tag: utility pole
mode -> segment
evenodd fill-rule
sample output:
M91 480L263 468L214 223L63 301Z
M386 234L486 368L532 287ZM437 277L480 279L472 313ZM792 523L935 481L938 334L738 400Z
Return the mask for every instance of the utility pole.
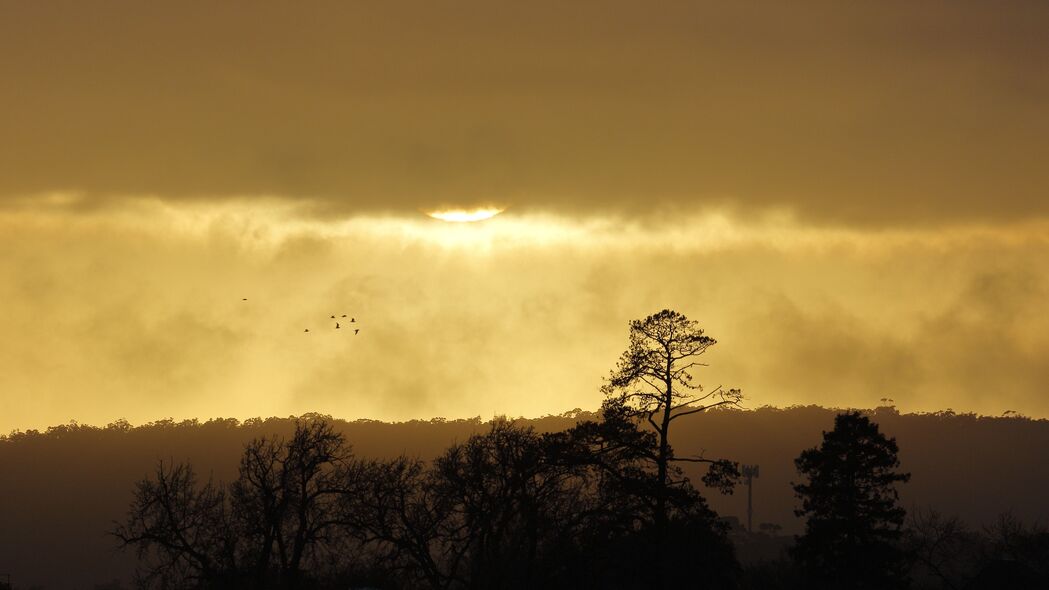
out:
M748 489L747 508L747 531L753 533L752 522L752 493L753 479L759 477L759 465L743 465L741 468L741 473L746 479L745 483Z

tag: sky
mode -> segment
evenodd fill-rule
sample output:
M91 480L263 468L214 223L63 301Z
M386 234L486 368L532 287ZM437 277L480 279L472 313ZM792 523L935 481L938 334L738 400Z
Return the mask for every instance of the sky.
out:
M687 314L717 339L697 380L743 389L748 406L806 404L869 407L888 397L903 410L1049 413L1049 194L1049 36L1049 6L1042 2L705 3L701 2L352 2L100 3L0 2L0 432L64 423L328 413L347 418L401 419L556 413L600 404L599 386L626 345L628 322L667 307ZM460 225L431 219L424 212L484 205L506 208L489 221ZM360 334L332 329L330 314L356 317Z

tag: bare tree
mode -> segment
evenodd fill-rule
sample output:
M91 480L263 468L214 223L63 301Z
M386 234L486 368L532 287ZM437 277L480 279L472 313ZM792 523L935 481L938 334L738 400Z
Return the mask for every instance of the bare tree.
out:
M709 459L700 454L688 457L675 457L670 441L671 424L677 419L721 406L741 404L743 394L737 389L723 389L720 385L707 392L693 380L693 370L705 365L697 359L717 341L706 335L696 322L675 311L665 309L642 320L635 320L630 323L629 346L622 355L602 390L609 402L617 404L635 416L646 421L658 435L657 453L652 459L656 466L659 490L655 515L659 526L665 526L667 519L667 498L671 487L678 484L672 464L681 461L710 464L712 469L704 481L727 492L738 475L735 465L723 460Z
M957 516L946 516L934 510L917 508L908 517L908 526L904 539L907 552L915 563L911 573L919 578L935 578L944 589L953 590L964 587L965 583L973 576L978 565L977 552L979 538Z
M454 580L448 573L446 566L449 560L455 561L459 552L445 543L441 533L451 516L451 504L434 493L430 474L422 460L401 457L388 461L356 461L344 471L344 480L339 498L341 526L371 552L370 559L379 563L405 581L407 587L448 588Z
M380 549L377 558L396 570L408 588L526 588L551 587L572 563L564 557L570 552L579 553L575 545L586 523L590 499L582 489L585 484L575 467L551 459L548 438L506 421L496 421L488 433L476 434L444 451L428 469L418 461L405 458L359 466L372 476L352 478L361 482L355 493L343 495L345 523L367 546Z
M127 518L112 531L125 548L135 548L147 564L142 578L146 585L165 587L298 587L303 572L321 549L337 547L332 537L337 534L336 500L346 486L350 453L341 434L335 432L327 421L314 418L298 420L291 439L259 438L248 444L241 462L238 479L228 487L209 482L200 487L189 464L160 464L154 476L138 482Z
M473 588L532 588L549 586L549 577L557 573L558 549L565 547L578 531L583 499L579 487L582 483L571 467L550 460L546 439L532 430L506 421L495 421L488 433L473 436L463 443L454 445L434 461L431 484L437 496L450 505L452 516L441 530L441 537L462 552L463 562L460 574Z
M341 434L337 433L326 420L312 419L298 421L292 439L260 438L248 444L241 462L238 479L231 487L234 509L243 534L253 539L255 553L251 556L257 581L273 575L292 586L296 584L305 560L321 541L334 532L334 507L339 470L349 458L349 451Z
M117 526L111 533L120 540L122 547L135 549L140 559L149 564L139 572L140 584L145 587L200 587L216 581L226 572L236 569L236 535L231 533L233 529L224 489L210 481L198 487L193 467L183 463L175 464L160 461L152 479L144 479L136 484L134 499L124 523Z

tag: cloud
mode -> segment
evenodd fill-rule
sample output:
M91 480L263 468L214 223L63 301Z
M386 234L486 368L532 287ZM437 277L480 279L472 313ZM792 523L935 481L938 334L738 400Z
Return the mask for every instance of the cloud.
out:
M395 419L556 413L600 403L599 385L626 344L628 321L670 306L697 320L718 340L698 378L703 385L743 387L750 405L803 403L869 406L888 396L904 409L933 410L948 407L998 414L1004 407L1049 416L1044 390L1049 329L1041 311L1049 278L1049 235L1039 222L889 231L817 227L779 216L762 219L715 213L678 217L661 224L620 219L509 212L478 225L445 224L422 216L361 216L321 221L292 202L184 203L147 198L132 200L111 211L84 211L68 205L18 207L0 211L0 333L0 391L0 431L78 420L102 425L122 416L135 423L166 417L267 416L318 411L349 418ZM335 329L329 315L355 315L361 334Z
M1049 370L1043 361L1049 349L1049 322L1041 311L1049 294L1047 270L1044 264L991 267L975 274L953 304L924 322L916 344L919 349L928 350L942 382L936 384L939 396L956 399L959 405L999 406L1004 410L1014 406L1037 407L1041 415L1049 405L1045 385L1049 380Z
M99 6L37 2L10 6L0 26L0 74L12 90L0 96L6 123L0 149L0 201L59 191L80 191L88 208L116 196L151 194L167 200L214 200L273 194L298 199L325 218L494 202L582 217L615 213L661 217L714 204L757 210L781 207L818 222L891 225L1046 216L1049 82L1040 70L1049 58L1049 8L1042 2L961 2L946 9L899 2L862 6L828 2L796 6L683 2L666 4L532 2L512 7L469 1L449 6L420 2L361 4L320 2L292 7L274 1L221 7L184 4L162 8L118 1Z

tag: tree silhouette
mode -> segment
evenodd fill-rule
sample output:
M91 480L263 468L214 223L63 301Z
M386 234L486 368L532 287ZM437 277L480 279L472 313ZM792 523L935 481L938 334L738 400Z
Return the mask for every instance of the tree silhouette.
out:
M139 585L143 587L199 587L214 583L231 571L235 562L237 538L224 489L210 481L199 487L192 467L187 464L167 464L160 462L152 479L147 478L137 483L133 502L125 522L112 531L125 547L135 549L139 558L148 564L145 570L139 572Z
M334 507L337 489L341 482L340 471L349 459L349 451L341 434L335 432L329 422L317 419L298 422L293 436L288 440L273 437L256 439L247 445L241 461L238 478L231 487L232 503L241 536L251 541L252 554L247 556L254 565L255 581L259 584L268 579L277 579L294 588L301 573L304 561L322 538L334 529Z
M314 418L296 421L295 433L288 439L262 437L246 445L237 480L227 487L210 481L199 487L191 465L160 463L153 477L138 481L128 517L112 531L125 548L134 548L146 567L140 573L142 587L204 587L297 588L307 564L316 562L320 549L337 547L334 537L339 531L336 500L361 472L352 468L344 438L326 421Z
M707 392L693 380L692 369L703 365L697 358L717 341L704 334L704 330L680 313L665 309L642 320L635 320L630 323L629 344L602 390L606 397L606 404L647 422L657 434L656 452L650 459L656 467L656 494L655 517L658 528L665 528L669 519L668 504L673 488L683 482L673 463L683 461L710 464L712 468L705 479L708 484L728 492L739 475L736 465L727 461L710 459L702 456L680 457L675 455L670 443L671 423L680 418L723 405L739 405L743 396L738 389L723 390L721 385Z
M452 505L434 492L426 465L418 459L401 457L388 461L357 462L353 467L357 474L347 471L348 479L358 483L340 495L340 521L350 534L359 540L368 553L368 559L401 581L397 587L442 589L451 586L452 579L447 568L450 559L454 564L456 548L447 546L441 536L441 530L451 518Z
M917 584L925 580L935 580L943 588L955 590L965 587L978 570L981 564L979 549L984 540L958 517L945 515L933 509L916 508L908 517L908 525L904 533L904 544L912 562L911 574Z
M426 469L421 462L404 458L374 464L371 478L353 494L343 496L345 520L379 559L397 570L408 587L453 588L543 588L572 587L564 583L578 566L565 556L583 553L583 530L589 530L595 502L583 467L565 460L560 440L505 421L495 421L488 432L469 437L465 442L452 445Z
M747 569L741 570L728 534L697 489L670 464L671 486L661 487L655 461L659 454L659 434L618 397L607 399L601 415L570 425L566 419L533 428L502 420L452 446L430 461L408 458L362 460L355 458L329 419L312 415L296 421L294 435L258 437L243 447L239 471L230 455L230 486L198 479L190 465L163 461L152 475L138 482L127 518L113 533L141 557L142 587L168 588L325 589L365 587L398 589L579 588L791 588L890 588L903 586L905 566L899 541L902 516L893 485L908 478L897 472L896 445L859 413L840 415L820 446L806 451L796 461L807 482L794 488L804 504L797 514L808 517L807 531L793 554L798 563L775 561L755 565L754 557L784 545L765 535L735 536ZM986 529L967 529L958 521L916 511L905 539L914 582L957 588L1044 587L1049 575L1049 534L1043 526L1027 527L1009 516ZM659 501L665 502L666 523L656 526ZM269 432L287 432L291 421L279 420ZM89 430L63 430L63 436L85 436ZM760 527L775 537L776 525Z
M824 439L820 447L806 450L794 461L798 470L809 482L792 485L802 505L794 513L807 518L805 534L799 538L791 553L814 588L860 589L886 589L906 587L906 565L900 542L905 510L899 507L896 483L909 481L910 474L896 472L899 464L895 439L887 439L869 419L858 412L837 414L834 429L823 434Z
M463 558L461 575L467 579L469 588L524 588L547 587L558 574L559 550L571 543L586 512L582 483L571 468L549 461L545 439L530 428L517 426L505 421L496 421L488 433L471 437L464 443L454 445L434 461L431 481L435 494L450 505L452 517L440 531L445 542L460 548Z

